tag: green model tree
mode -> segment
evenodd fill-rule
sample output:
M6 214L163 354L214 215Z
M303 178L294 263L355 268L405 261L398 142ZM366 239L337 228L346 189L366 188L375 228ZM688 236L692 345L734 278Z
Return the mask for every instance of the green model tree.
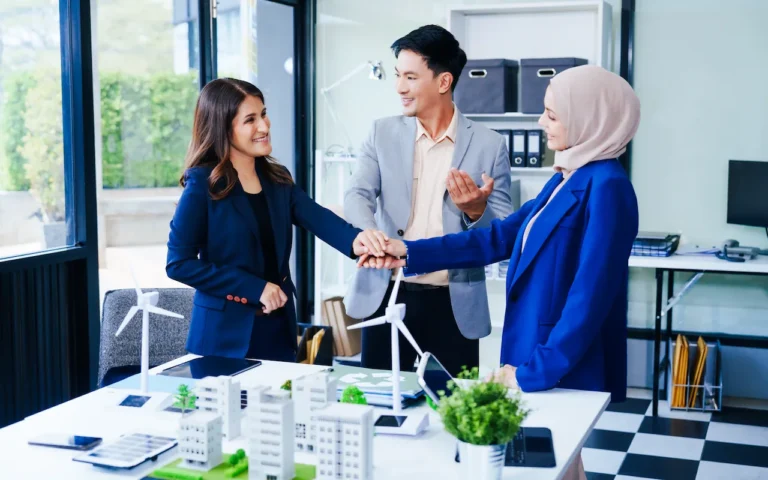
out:
M342 394L341 403L347 403L354 404L367 405L367 401L363 392L357 387L353 385L348 385L350 386L346 387Z

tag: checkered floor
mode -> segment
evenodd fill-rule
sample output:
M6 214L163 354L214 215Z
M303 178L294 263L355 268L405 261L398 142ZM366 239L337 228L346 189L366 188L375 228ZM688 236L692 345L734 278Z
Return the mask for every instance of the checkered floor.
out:
M650 396L644 391L630 391L629 396L642 398L630 398L622 404L611 405L599 420L582 453L588 480L629 479L719 480L768 479L768 411L724 406L723 412L713 413L670 411L667 402L660 402L658 418L652 418Z

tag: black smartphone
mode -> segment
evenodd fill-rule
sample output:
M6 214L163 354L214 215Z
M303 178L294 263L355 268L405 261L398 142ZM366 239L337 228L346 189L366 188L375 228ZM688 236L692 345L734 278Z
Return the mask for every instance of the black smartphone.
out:
M28 441L29 445L43 446L83 451L91 449L101 443L102 439L98 437L80 436L60 434L47 434L33 438Z

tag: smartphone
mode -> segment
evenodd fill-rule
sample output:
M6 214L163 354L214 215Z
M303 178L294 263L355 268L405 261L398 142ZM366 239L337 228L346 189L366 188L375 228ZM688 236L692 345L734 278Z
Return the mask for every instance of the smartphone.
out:
M436 405L439 405L439 392L443 391L446 396L450 396L452 392L448 388L448 384L453 378L433 354L425 352L420 361L417 371L418 382L423 387L425 392Z
M79 436L60 434L47 434L33 438L28 441L29 445L43 446L83 451L91 449L101 443L102 438L85 436Z

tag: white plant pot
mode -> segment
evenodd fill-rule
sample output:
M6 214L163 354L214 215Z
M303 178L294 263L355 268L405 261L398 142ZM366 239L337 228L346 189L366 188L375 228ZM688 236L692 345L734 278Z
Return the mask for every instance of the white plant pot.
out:
M461 476L462 479L482 480L501 480L505 461L507 444L499 445L473 445L458 440L459 449Z

